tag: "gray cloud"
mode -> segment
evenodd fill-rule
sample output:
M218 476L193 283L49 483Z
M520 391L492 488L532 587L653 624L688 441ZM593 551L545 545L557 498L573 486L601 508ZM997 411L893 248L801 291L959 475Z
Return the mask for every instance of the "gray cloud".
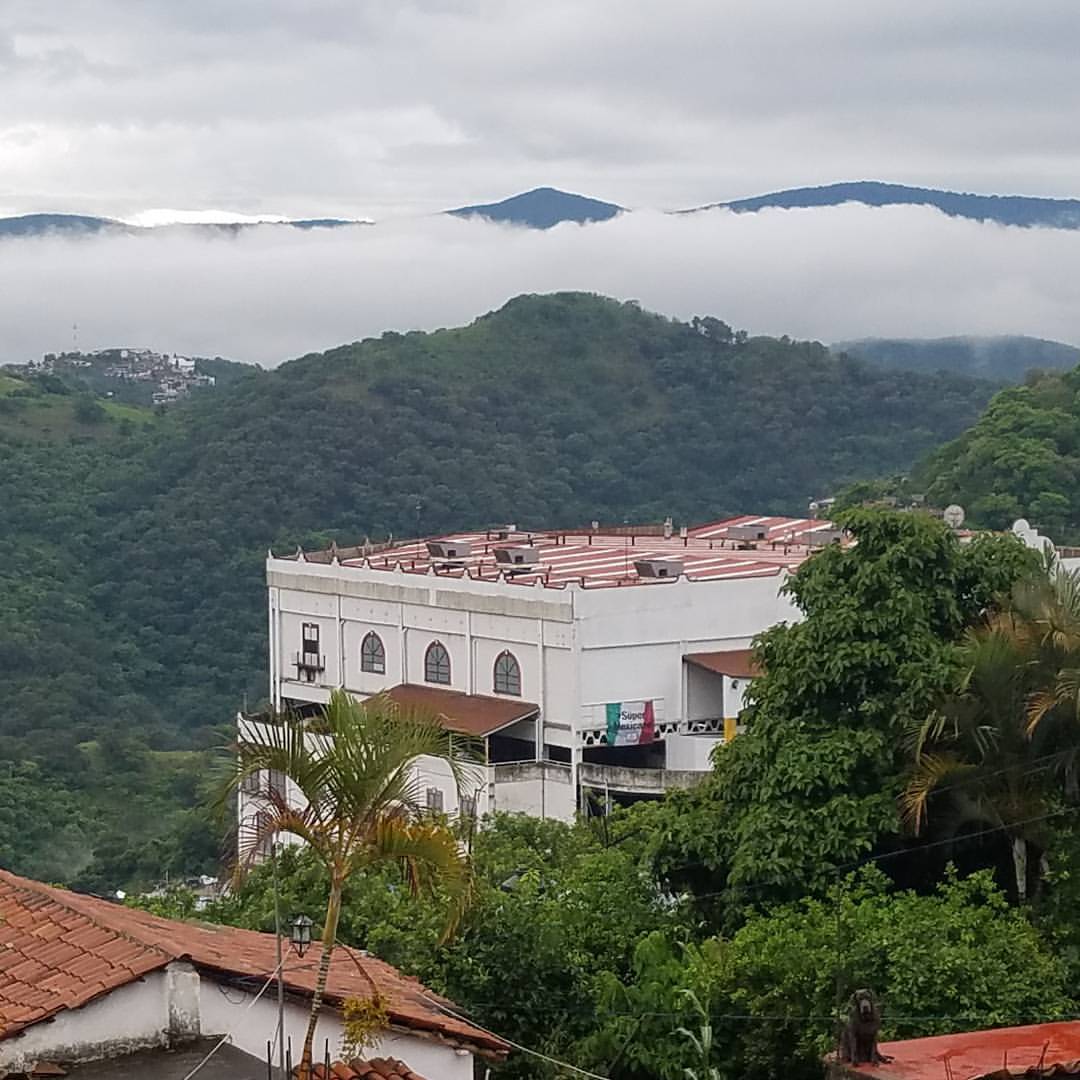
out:
M950 0L849 0L729 2L670 0L661 5L609 0L363 0L183 0L5 0L0 18L0 206L13 210L55 208L125 214L153 206L225 207L239 211L392 215L497 197L546 182L630 205L686 206L778 187L842 179L877 178L974 189L1069 195L1080 190L1080 82L1072 75L1080 13L1073 0Z
M176 232L86 239L7 240L0 247L0 362L22 361L71 344L71 324L78 323L80 346L137 345L275 364L293 356L382 332L460 324L522 292L584 289L642 302L646 307L677 317L710 313L755 332L834 340L860 336L1026 333L1080 343L1080 233L983 225L915 207L876 209L850 205L833 209L734 215L724 210L682 217L639 212L585 228L567 224L542 233L444 217L403 218L370 228L310 232L274 228L210 239Z

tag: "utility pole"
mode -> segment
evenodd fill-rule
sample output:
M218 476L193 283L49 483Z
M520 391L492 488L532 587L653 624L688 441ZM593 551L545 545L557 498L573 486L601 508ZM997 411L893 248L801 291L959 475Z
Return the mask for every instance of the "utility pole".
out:
M275 837L272 846L272 872L277 974L277 1001L278 1015L277 1038L279 1073L280 1080L285 1080L284 986L283 979L283 958L278 865L279 843Z

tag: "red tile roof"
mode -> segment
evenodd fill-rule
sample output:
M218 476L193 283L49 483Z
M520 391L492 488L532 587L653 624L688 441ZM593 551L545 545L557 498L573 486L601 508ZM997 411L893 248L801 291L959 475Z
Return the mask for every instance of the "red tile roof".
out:
M753 678L761 672L753 657L753 649L741 649L694 653L684 655L684 661L714 673L736 678Z
M430 686L414 684L401 684L386 691L386 696L398 706L420 709L435 714L446 729L474 736L487 736L520 720L527 719L538 714L540 706L519 699L470 694Z
M75 1008L176 960L187 960L208 974L269 980L276 967L274 936L225 926L169 920L107 901L35 882L0 869L0 1040L68 1008ZM376 988L387 1000L390 1023L500 1055L509 1049L503 1041L442 1010L447 1003L396 968L362 951L339 947L332 956L326 998L332 1007L351 997L369 997ZM321 947L315 942L302 959L289 952L283 969L283 983L293 993L309 997L314 990Z
M973 1080L994 1074L1007 1067L1009 1073L1018 1077L1041 1062L1047 1071L1054 1066L1069 1066L1080 1059L1080 1021L1063 1022L995 1029L884 1043L880 1047L882 1053L894 1059L891 1063L877 1066L863 1065L845 1067L849 1073L881 1080L943 1080L949 1074L960 1080Z
M347 1063L338 1061L332 1064L328 1073L323 1063L314 1064L312 1071L316 1080L425 1080L421 1076L413 1071L402 1061L391 1058L377 1058L369 1060L357 1060ZM297 1067L293 1075L300 1075Z

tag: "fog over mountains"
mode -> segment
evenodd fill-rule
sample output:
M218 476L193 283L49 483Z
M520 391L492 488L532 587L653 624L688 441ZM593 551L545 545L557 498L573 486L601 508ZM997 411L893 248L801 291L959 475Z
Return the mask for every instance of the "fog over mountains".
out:
M859 181L788 189L752 197L712 203L673 212L687 214L723 209L738 213L753 213L765 210L826 208L852 203L873 207L920 206L933 208L949 216L1013 226L1080 229L1080 200L1075 199L963 193L871 181ZM105 217L57 213L34 213L0 219L0 236L29 236L53 233L80 234L106 232L138 233L150 227L237 231L278 225L304 229L373 224L370 219L338 218L260 218L220 215L220 220L193 221L198 212L177 213L177 220L149 225L137 218L129 222ZM605 221L631 209L609 202L544 186L489 203L463 206L444 211L450 215L546 230L567 221L582 224Z
M676 318L711 314L753 332L837 342L886 339L1019 336L1080 343L1080 234L1072 227L1044 225L1016 227L985 219L985 204L976 204L977 219L926 204L870 205L845 198L836 205L764 205L753 211L723 205L686 214L606 203L548 188L503 201L455 208L453 212L390 216L368 225L336 217L313 220L174 221L154 227L105 217L46 215L0 219L0 363L22 363L53 350L135 346L278 365L283 359L399 328L431 329L465 322L518 294L574 289L634 300ZM1030 363L1024 349L999 372L963 361L961 368L1002 380L1022 378ZM952 369L932 354L918 362Z

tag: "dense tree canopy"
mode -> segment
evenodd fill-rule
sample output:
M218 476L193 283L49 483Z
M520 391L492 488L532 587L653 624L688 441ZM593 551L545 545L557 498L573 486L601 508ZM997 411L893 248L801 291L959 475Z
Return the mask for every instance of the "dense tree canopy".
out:
M918 481L936 505L958 502L966 508L973 522L992 528L1007 528L1015 518L1026 517L1043 532L1060 542L1080 539L1080 368L1064 373L1035 373L1024 385L999 392L978 422L961 436L930 455L917 472Z
M854 510L840 516L857 543L848 548L832 547L802 565L787 586L805 617L798 623L774 627L758 637L757 650L765 672L749 689L748 734L717 750L715 772L707 783L668 800L661 827L667 838L658 851L661 869L675 881L695 883L712 893L729 890L722 903L736 901L746 887L786 896L832 883L836 873L900 833L896 798L909 757L904 740L905 731L928 714L952 684L959 636L1036 563L1032 553L1011 537L982 537L965 546L941 523L923 515Z

